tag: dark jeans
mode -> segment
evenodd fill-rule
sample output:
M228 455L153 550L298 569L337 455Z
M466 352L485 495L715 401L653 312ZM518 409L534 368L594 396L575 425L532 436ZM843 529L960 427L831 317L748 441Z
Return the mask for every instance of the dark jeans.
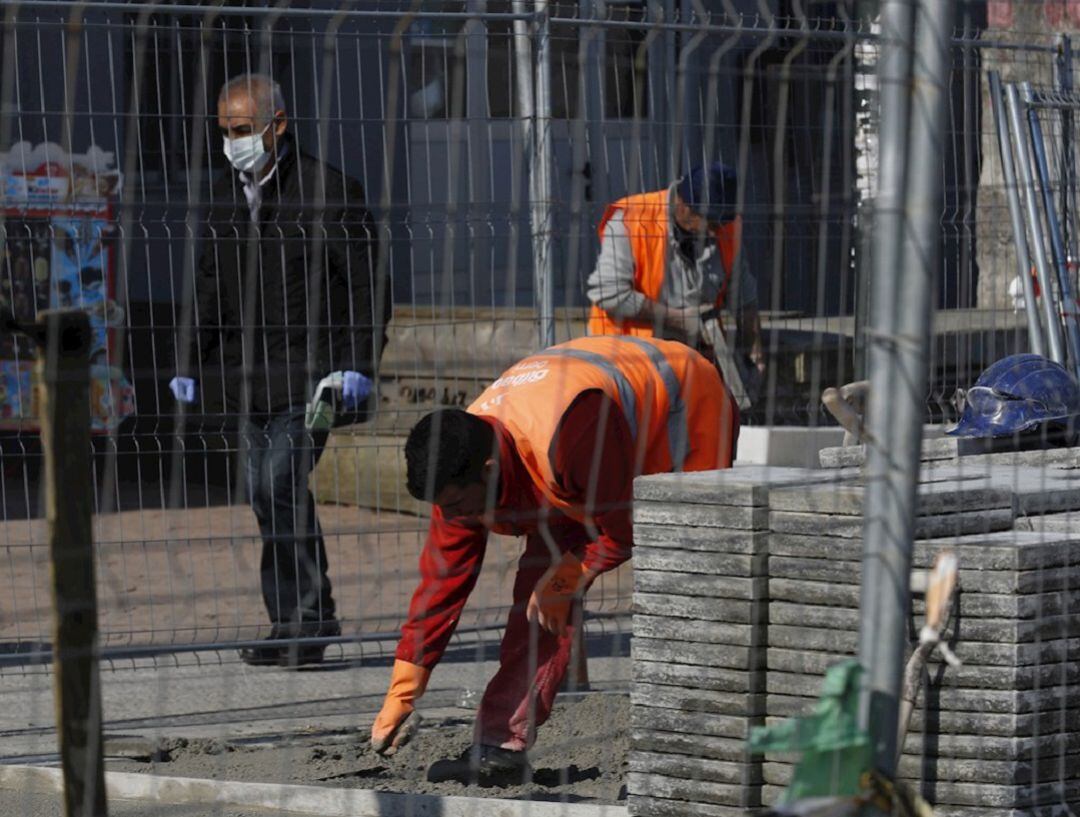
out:
M246 473L250 503L258 520L263 541L261 564L261 583L265 605L276 631L284 635L336 635L338 631L324 542L316 517L315 504L306 480L323 452L328 435L325 431L310 432L305 429L303 411L276 415L265 421L247 421L242 428L242 443L246 449Z

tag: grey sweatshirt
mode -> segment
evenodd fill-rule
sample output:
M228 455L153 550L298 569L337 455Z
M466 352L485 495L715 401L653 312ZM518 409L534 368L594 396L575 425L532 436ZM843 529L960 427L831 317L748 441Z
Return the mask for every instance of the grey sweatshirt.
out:
M586 293L590 301L616 318L632 318L639 314L647 296L634 289L634 262L628 233L621 212L616 212L605 226L600 253L595 268L587 280ZM725 274L718 248L713 240L708 240L700 257L692 262L679 250L673 227L673 213L669 212L668 238L669 242L668 265L659 301L674 308L714 303L724 282ZM744 254L740 253L727 297L727 307L735 310L736 315L757 302L757 285Z

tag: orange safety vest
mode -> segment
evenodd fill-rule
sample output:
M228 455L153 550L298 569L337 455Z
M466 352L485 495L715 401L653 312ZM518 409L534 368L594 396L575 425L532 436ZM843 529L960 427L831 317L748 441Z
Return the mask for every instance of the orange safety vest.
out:
M620 210L628 233L634 265L634 288L653 301L660 299L666 273L670 245L669 228L670 223L669 190L664 190L628 196L609 205L598 227L599 236L603 239L605 228L614 214ZM615 318L594 304L590 311L588 330L590 335L632 335L642 337L654 336L654 324L648 321ZM742 223L740 216L716 229L716 240L725 272L725 278L716 301L717 308L723 306L740 246Z
M699 354L681 343L657 339L609 337L585 337L557 345L523 359L498 377L466 410L471 413L496 419L507 429L533 482L554 507L582 522L590 516L583 504L584 497L567 494L559 484L552 461L555 437L564 414L581 393L593 389L605 392L624 413L636 444L635 475L730 468L738 426L738 409L715 367Z

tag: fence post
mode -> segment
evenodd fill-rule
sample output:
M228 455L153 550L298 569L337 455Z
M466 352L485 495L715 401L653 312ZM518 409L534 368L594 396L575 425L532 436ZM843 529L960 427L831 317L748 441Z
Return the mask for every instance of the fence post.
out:
M105 817L107 811L104 778L101 724L102 715L97 656L97 606L91 522L92 508L90 449L89 352L90 330L88 314L71 310L42 311L34 333L39 346L37 373L45 485L45 502L54 596L54 635L53 654L58 742L62 765L66 817Z
M940 261L941 164L953 10L952 0L887 0L882 5L879 75L880 109L880 167L871 307L873 314L868 359L871 382L864 527L859 659L866 672L860 725L871 735L875 766L890 776L895 768L899 698L904 659L915 505L929 368L929 340L933 285ZM918 157L915 172L908 157Z

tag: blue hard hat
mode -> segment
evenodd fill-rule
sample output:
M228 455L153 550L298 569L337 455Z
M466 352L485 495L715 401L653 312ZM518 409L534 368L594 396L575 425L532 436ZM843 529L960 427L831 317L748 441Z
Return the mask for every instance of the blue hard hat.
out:
M1080 413L1080 386L1075 377L1060 364L1036 354L1019 354L1003 358L986 369L966 394L965 408L958 424L946 433L954 436L977 437L1009 436L1032 428L1042 423L1066 423Z

